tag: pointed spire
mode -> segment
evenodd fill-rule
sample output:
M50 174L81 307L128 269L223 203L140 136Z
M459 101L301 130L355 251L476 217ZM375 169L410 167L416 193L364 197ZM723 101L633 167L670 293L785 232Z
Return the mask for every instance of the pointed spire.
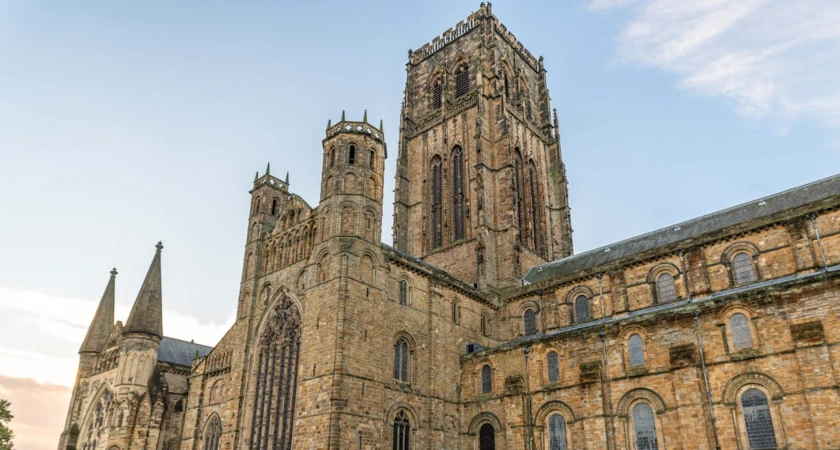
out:
M327 129L329 129L331 126L331 119L328 119Z
M366 109L364 110L363 121L365 123L367 123L367 111Z
M156 247L156 252L136 300L123 329L123 333L142 333L162 337L162 303L161 270L161 252L163 245L159 241Z
M383 122L382 118L380 121L379 131L384 133Z
M112 269L110 278L93 319L80 349L78 353L96 353L100 351L107 340L114 323L115 283L115 278L117 274L116 268Z
M254 180L255 184L259 178L259 176L258 171L256 171Z
M288 170L286 174L285 181L286 185L290 184L289 183L289 173Z
M270 162L268 162L267 165L265 174L266 176L270 175Z
M342 122L345 121L345 112L346 111L342 110L342 115L341 120Z

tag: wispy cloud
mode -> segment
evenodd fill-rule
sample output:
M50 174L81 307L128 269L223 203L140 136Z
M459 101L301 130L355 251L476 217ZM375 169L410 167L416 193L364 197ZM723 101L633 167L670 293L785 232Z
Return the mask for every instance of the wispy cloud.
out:
M773 1L769 0L638 0L591 0L590 9L602 11L626 6L631 16L617 37L616 60L624 64L657 68L677 75L681 87L706 95L726 97L732 100L740 114L759 120L771 120L785 127L797 119L813 120L833 127L840 126L840 37L840 5L834 0Z

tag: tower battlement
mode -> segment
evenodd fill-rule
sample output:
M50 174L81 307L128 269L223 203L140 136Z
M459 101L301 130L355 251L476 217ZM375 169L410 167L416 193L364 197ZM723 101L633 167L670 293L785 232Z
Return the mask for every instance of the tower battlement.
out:
M384 144L385 141L382 120L378 128L367 121L367 113L365 112L364 117L362 121L346 121L344 112L342 112L342 119L333 125L331 121L327 125L325 141L332 138L338 134L342 133L357 134L368 136Z

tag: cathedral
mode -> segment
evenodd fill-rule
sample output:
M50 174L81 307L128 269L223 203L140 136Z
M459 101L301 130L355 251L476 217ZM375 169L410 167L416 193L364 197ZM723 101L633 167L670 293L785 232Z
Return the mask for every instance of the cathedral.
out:
M125 324L114 318L114 270L79 352L80 363L58 450L415 450L497 450L840 449L840 176L831 177L583 253L574 255L567 185L556 115L551 108L543 59L532 55L482 2L478 11L409 54L396 160L392 246L383 244L381 227L386 149L383 125L345 119L328 124L323 137L320 199L314 208L267 169L252 182L236 322L213 348L166 337L162 326L161 243Z

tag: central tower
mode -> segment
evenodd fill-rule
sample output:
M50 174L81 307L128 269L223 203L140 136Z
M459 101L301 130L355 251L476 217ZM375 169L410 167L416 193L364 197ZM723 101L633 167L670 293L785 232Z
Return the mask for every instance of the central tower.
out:
M542 56L536 59L491 13L491 5L483 3L478 11L417 50L409 51L406 83L401 118L394 212L394 244L397 249L423 259L467 282L476 283L483 289L501 288L515 284L530 267L572 254L571 228L566 176L561 154L556 114L552 115Z

